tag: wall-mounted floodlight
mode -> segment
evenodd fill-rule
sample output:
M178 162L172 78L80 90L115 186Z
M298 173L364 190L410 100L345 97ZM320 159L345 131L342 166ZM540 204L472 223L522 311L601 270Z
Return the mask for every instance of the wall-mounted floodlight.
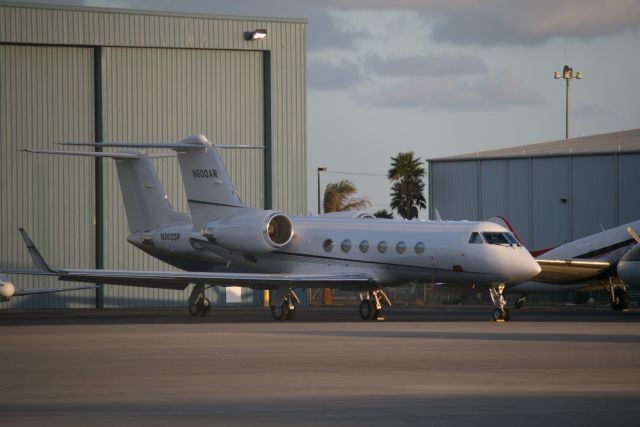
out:
M249 40L253 41L257 40L261 40L267 37L267 30L265 29L257 29L255 30L249 34Z

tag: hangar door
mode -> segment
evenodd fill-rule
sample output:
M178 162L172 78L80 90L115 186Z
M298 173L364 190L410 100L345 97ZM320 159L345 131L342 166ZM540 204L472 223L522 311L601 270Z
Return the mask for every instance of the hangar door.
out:
M101 48L103 141L133 141L172 142L194 134L204 134L212 143L264 146L264 90L263 53L258 51L134 48ZM127 243L128 228L118 184L115 166L111 161L105 161L105 268L150 269L168 269L167 265L153 259ZM264 150L222 150L222 155L238 192L247 205L257 207L264 207ZM110 286L105 289L105 305L185 304L188 292ZM169 199L178 210L189 212L176 159L162 159L155 162ZM243 302L253 302L253 292L245 289L240 297ZM225 302L226 293L208 295L214 302Z
M93 164L84 159L26 154L20 151L25 148L56 149L56 143L73 140L92 140L94 135L93 97L93 49L71 47L0 45L0 205L2 209L0 225L0 259L5 267L28 269L33 267L17 229L24 226L51 265L81 268L94 267L95 248ZM2 307L30 308L45 307L92 307L95 303L94 290L67 293L36 295L14 299ZM50 278L23 276L11 276L19 288L37 288L59 286L59 282Z

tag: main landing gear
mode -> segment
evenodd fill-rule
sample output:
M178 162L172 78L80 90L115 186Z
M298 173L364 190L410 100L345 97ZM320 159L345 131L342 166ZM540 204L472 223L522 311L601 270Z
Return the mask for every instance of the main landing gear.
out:
M295 318L296 308L296 304L300 304L300 300L293 290L287 288L281 289L279 288L276 292L275 297L270 307L271 313L275 320L292 320Z
M620 287L610 288L611 300L611 306L614 311L620 311L625 310L629 308L629 297L627 292L625 288Z
M492 320L496 322L500 322L509 321L511 318L511 313L510 309L506 307L506 301L503 296L503 292L505 287L504 283L500 283L492 286L489 290L490 296L493 302L496 307L493 312Z
M360 317L364 320L385 320L382 316L383 303L387 304L390 308L391 303L388 297L383 290L379 289L377 290L371 290L364 295L360 304L359 311Z
M198 284L194 286L194 287L189 298L189 311L192 317L201 317L206 316L210 312L211 308L211 304L209 300L205 296L205 284Z

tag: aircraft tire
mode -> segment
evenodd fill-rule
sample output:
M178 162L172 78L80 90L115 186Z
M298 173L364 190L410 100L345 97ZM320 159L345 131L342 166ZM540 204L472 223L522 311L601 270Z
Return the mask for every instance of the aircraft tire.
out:
M503 317L505 322L511 320L511 310L509 308L505 308Z
M629 308L629 300L628 293L624 289L620 288L616 288L614 291L614 297L611 303L612 309L615 311L621 311Z
M492 314L492 321L496 322L500 320L504 320L505 314L505 313L502 309L498 308L495 308Z
M375 312L372 301L367 299L363 299L359 307L359 311L360 317L364 320L369 320L373 318L374 318L374 312Z
M210 312L211 308L210 300L204 297L198 305L201 305L201 310L199 316L203 317L207 315Z
M203 315L202 312L204 309L203 305L201 303L197 303L193 304L194 303L189 303L189 311L191 316L194 317L198 317Z
M274 319L279 321L288 319L289 313L288 303L285 301L279 306L271 306L271 313Z
M285 321L286 320L295 320L296 312L297 311L294 304L294 308L292 309L288 307L287 308L287 313Z

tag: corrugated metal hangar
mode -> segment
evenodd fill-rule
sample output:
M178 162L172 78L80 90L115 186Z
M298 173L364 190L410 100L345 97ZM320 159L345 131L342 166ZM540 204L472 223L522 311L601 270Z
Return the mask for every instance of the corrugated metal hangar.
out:
M637 194L640 178L640 129L618 132L467 154L429 160L429 201L430 217L434 218L436 208L444 219L485 220L495 216L506 217L530 250L549 248L609 228L640 218L640 199Z
M24 226L52 265L78 268L165 269L169 266L151 258L126 242L127 224L114 165L110 160L29 155L19 151L26 148L55 149L60 141L130 141L173 142L193 134L205 134L213 143L257 145L265 150L223 151L227 167L242 198L250 206L278 209L289 214L304 214L306 203L306 127L305 20L156 13L106 9L0 4L0 197L2 209L0 259L5 267L29 269L30 261L16 228ZM184 305L189 292L107 286L103 292L88 291L43 295L15 299L4 307L74 307L144 305ZM178 210L189 212L175 158L155 161L170 200ZM21 288L53 286L50 280L21 276L18 283ZM256 29L267 29L267 37L256 42L245 36ZM241 300L253 303L261 297L246 289ZM224 303L224 291L211 296L213 302Z

